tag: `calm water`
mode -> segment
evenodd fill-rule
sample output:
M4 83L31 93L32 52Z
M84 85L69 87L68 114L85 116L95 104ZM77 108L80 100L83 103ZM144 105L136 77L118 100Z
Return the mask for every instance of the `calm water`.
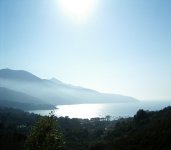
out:
M58 108L54 110L55 115L59 117L62 116L64 117L67 116L71 118L87 118L100 117L104 117L108 115L112 116L113 118L124 117L132 116L140 109L149 110L153 111L163 109L164 107L171 106L171 101L166 101L162 102L145 102L127 103L110 103L102 104L83 104L65 105L61 105L55 106ZM29 111L38 114L44 115L48 115L52 110L38 110L34 111Z

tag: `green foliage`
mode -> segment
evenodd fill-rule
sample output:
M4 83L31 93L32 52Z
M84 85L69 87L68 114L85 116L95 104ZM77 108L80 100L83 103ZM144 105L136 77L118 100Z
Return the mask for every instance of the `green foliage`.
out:
M52 114L51 116L47 116L39 118L31 130L30 134L27 139L26 144L26 149L29 150L62 150L63 148L63 140L62 135L57 128L57 122L54 116Z
M21 110L10 108L0 108L0 149L3 150L23 150L26 137L30 129L30 127L34 124L35 120L38 116L38 115L28 113Z
M109 131L106 137L104 137L101 141L97 141L94 145L91 146L91 150L98 149L98 147L103 147L104 150L170 150L171 148L171 117L171 107L168 107L158 112L152 112L141 110L138 111L135 116L131 119L125 119L123 120L118 122L115 126L113 130Z
M67 150L130 150L171 150L171 107L168 107L160 111L152 112L148 111L140 110L136 113L134 117L126 118L121 118L117 120L98 119L96 118L88 120L89 119L71 119L67 117L63 117L57 118L51 114L50 116L40 116L32 114L27 113L23 111L18 110L9 108L0 109L0 150L24 150L24 144L26 139L26 143L25 150L59 150L63 149L63 147ZM66 142L64 146L62 137L64 137ZM60 128L61 134L59 131Z
M135 122L139 124L143 124L147 122L149 117L148 112L147 112L142 109L140 109L140 111L139 109L134 117Z

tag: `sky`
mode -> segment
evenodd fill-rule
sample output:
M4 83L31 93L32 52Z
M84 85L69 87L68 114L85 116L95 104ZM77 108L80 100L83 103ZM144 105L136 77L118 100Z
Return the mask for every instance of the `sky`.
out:
M19 70L26 70L42 78L49 78L54 77L66 83L85 87L97 90L101 92L127 95L142 100L158 100L171 99L171 0L77 0L0 0L0 69L7 68Z

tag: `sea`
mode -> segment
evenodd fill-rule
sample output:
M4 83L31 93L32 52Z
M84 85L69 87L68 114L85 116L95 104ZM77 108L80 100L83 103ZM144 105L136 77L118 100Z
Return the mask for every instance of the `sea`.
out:
M169 101L143 101L137 102L117 103L107 103L87 104L83 104L63 105L57 105L55 110L38 110L28 111L31 113L39 114L45 116L45 115L49 115L52 111L53 112L55 116L60 117L79 118L86 119L94 118L98 117L103 118L107 116L110 116L112 120L113 119L123 118L130 117L134 116L139 109L142 109L148 111L157 111L169 106L171 106L171 100Z

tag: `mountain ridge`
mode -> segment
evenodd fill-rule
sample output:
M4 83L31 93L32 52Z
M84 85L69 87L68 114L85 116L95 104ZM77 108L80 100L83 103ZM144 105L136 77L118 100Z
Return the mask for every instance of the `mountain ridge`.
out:
M14 80L19 80L34 81L39 81L43 79L40 79L40 78L36 76L31 73L24 70L14 70L6 68L7 69L1 69L0 72L0 78Z
M0 106L7 107L12 107L21 109L26 110L33 109L31 110L36 109L53 109L56 107L51 105L50 105L43 102L39 99L37 98L24 93L18 92L7 88L1 87L0 88Z
M0 86L3 87L20 92L24 93L37 98L43 101L44 102L48 102L48 104L58 105L64 104L68 104L89 103L102 103L123 102L134 102L138 101L138 100L132 97L116 94L101 93L97 91L90 89L78 86L67 84L57 79L53 78L49 80L47 79L42 79L29 72L22 70L1 69L0 72Z

